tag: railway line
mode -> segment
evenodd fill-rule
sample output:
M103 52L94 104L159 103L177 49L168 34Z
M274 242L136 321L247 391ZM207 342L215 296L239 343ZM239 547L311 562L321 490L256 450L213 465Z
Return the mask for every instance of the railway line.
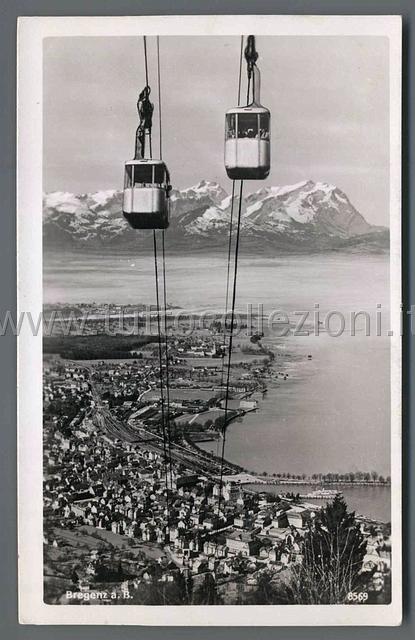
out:
M109 437L133 444L137 444L164 456L163 438L143 427L135 427L116 418L103 404L96 384L90 375L89 382L95 405L93 422L101 432L106 433ZM170 454L173 462L181 464L198 473L214 478L220 474L221 462L212 458L209 454L197 449L177 443L171 443ZM236 473L234 467L225 463L224 468L225 475ZM90 374L92 369L88 367Z

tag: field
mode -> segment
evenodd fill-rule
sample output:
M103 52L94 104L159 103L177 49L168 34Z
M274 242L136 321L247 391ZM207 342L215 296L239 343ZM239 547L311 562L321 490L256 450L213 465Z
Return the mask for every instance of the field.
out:
M200 389L194 388L170 388L169 395L171 401L178 400L209 400L216 397L220 394L220 390L216 389L208 389L204 388ZM161 399L159 390L155 389L144 393L142 400L147 402Z

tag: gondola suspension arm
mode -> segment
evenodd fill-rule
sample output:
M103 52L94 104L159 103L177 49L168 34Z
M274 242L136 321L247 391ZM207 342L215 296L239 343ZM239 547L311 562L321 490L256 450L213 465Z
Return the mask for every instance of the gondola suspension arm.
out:
M152 154L151 142L152 124L152 118L154 109L154 105L149 98L151 91L150 85L146 85L139 95L137 103L137 109L139 117L139 124L136 131L135 152L134 160L145 159L146 135L149 137L149 144L150 158Z

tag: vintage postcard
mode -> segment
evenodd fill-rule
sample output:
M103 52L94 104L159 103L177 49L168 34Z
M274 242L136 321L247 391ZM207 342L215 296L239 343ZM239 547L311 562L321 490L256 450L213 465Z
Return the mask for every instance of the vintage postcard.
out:
M401 306L401 20L399 16L138 16L102 17L19 18L18 31L18 316L2 319L18 334L19 614L22 624L227 625L398 625L401 620L401 329L404 310Z

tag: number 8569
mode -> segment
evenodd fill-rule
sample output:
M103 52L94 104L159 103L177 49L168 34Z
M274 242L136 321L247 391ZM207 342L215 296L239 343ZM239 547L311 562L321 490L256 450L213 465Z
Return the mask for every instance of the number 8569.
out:
M368 597L368 593L366 592L349 592L347 596L347 601L350 602L356 602L363 603L367 601Z

